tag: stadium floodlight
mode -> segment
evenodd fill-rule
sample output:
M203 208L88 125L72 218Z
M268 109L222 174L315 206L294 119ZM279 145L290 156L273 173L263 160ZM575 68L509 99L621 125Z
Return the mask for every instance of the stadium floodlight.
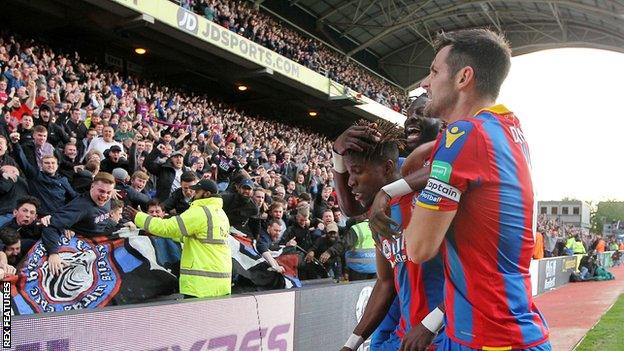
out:
M242 92L243 91L249 90L248 89L248 87L244 85L239 85L238 84L237 89Z
M310 117L315 117L319 114L315 111L309 111L308 114Z
M136 54L142 55L146 53L148 51L144 48L138 47L140 48L135 48L135 50L134 50Z

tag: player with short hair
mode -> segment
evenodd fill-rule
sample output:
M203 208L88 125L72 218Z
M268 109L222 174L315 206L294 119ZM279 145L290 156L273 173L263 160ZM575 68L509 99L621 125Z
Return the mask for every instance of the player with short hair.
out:
M421 265L408 262L403 241L400 237L395 241L376 236L377 241L376 260L378 278L363 316L342 350L355 350L381 323L394 299L398 295L400 315L399 325L385 342L377 346L376 350L398 350L404 337L408 333L420 340L424 348L430 343L434 333L438 331L441 324L441 313L437 314L438 324L425 326L421 321L442 302L443 277L441 257L435 258ZM336 141L334 161L338 182L339 200L352 195L359 203L361 213L365 212L371 205L376 193L385 185L393 182L400 178L398 166L399 151L397 143L398 131L394 125L384 124L378 126L359 126L356 130L368 128L368 134L378 138L377 142L360 136L358 141L348 136L354 130L348 130ZM391 206L392 218L400 229L405 228L409 221L415 193L392 198ZM361 141L360 151L345 147Z
M422 83L431 100L425 107L425 113L439 117L449 125L437 142L432 155L431 171L427 185L418 198L410 223L404 233L409 259L422 263L437 255L439 248L443 255L446 281L444 298L446 334L438 350L451 351L490 350L518 350L545 351L551 349L546 322L534 303L532 298L529 268L534 243L532 226L534 197L530 172L529 150L518 119L504 105L494 105L500 88L510 68L510 49L503 36L487 30L465 30L440 35L435 44L436 55L431 66L429 75Z

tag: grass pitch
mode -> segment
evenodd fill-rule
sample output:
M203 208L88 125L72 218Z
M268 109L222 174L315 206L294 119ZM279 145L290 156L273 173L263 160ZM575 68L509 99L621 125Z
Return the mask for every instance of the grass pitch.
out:
M619 296L616 302L594 327L590 330L579 346L574 351L620 351L624 350L624 294Z

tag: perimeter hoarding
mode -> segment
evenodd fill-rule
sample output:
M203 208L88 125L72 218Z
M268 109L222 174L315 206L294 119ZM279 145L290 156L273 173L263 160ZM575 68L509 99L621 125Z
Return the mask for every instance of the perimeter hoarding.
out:
M538 286L537 293L539 294L551 290L568 283L571 275L576 269L577 265L577 256L563 256L561 257L545 258L538 261L539 262L538 273Z
M285 292L260 295L247 295L221 299L189 301L166 304L117 308L108 308L93 312L63 313L46 316L22 318L14 317L12 328L12 351L88 351L105 350L148 351L261 350L289 351L294 349L294 322L295 292Z
M352 333L353 329L361 317L375 282L374 280L345 284L338 284L326 287L303 289L296 292L296 300L297 312L295 322L296 350L338 350L343 346L346 339ZM358 350L363 351L368 351L368 341Z

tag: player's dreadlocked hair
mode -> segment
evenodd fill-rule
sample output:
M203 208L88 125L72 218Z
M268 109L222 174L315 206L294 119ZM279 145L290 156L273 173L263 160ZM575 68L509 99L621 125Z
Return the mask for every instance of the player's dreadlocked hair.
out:
M356 124L360 126L368 126L378 131L380 135L380 139L379 142L373 142L373 147L361 152L356 152L352 150L348 152L351 156L360 157L370 161L385 161L389 159L396 163L399 155L399 149L403 149L405 146L404 134L401 128L396 124L383 120L375 123L364 120L359 120Z

